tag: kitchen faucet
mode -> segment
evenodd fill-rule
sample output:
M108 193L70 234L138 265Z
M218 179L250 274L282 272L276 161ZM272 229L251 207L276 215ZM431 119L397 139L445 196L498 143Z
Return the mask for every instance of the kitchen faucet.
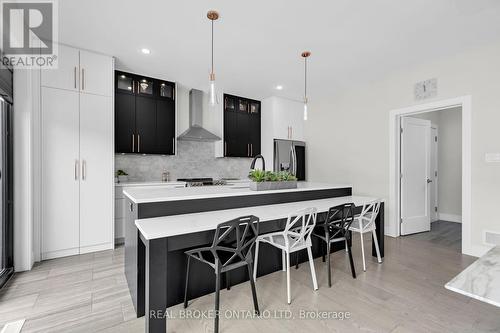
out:
M265 161L264 157L260 154L257 154L253 159L251 163L250 169L253 170L255 169L255 164L258 159L261 159L262 161L262 170L265 171Z

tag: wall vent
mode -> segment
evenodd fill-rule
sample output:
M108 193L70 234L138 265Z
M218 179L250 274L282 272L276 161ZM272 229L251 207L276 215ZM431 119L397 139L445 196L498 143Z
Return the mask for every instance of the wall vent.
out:
M488 231L485 230L483 234L483 239L484 243L488 245L492 245L496 246L500 245L500 232Z

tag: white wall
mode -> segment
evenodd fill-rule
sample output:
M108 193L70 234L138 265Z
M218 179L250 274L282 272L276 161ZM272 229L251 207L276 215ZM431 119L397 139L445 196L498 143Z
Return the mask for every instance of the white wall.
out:
M462 138L462 117L461 108L452 108L446 110L424 113L419 115L411 116L423 119L428 119L434 124L438 126L438 193L438 212L441 220L453 220L458 223L461 219L462 209L462 166L462 146L461 142Z
M14 70L14 76L13 131L13 151L14 159L13 163L14 173L14 267L15 271L19 271L30 270L34 261L34 257L32 252L33 246L33 229L32 170L31 166L32 160L32 146L31 125L32 109L31 78L32 70Z
M320 181L346 182L354 184L354 193L373 195L388 199L389 191L389 111L399 108L467 95L472 95L472 201L471 242L472 246L484 249L481 236L484 229L500 232L500 216L495 212L500 199L500 163L485 163L484 157L486 152L500 152L500 132L497 127L500 122L500 43L494 45L479 47L454 56L430 61L391 73L375 82L367 82L352 89L337 93L325 91L310 100L309 120L306 129L309 151L308 163L310 179ZM413 95L413 86L415 82L434 77L438 79L438 94L436 98L424 101L415 101ZM385 220L388 221L388 210L386 210Z

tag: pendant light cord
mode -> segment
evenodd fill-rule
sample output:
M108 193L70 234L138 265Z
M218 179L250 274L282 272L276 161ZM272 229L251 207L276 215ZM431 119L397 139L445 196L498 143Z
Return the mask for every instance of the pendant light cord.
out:
M307 57L304 57L305 63L304 78L305 82L304 87L304 100L307 101Z
M211 72L213 75L214 71L214 22L215 21L211 20Z

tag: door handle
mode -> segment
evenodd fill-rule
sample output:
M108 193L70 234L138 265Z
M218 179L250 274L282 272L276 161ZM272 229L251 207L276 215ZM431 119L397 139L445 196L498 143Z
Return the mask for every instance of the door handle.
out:
M431 179L427 179L427 184L431 183L433 181Z
M86 179L86 160L83 160L82 163L82 180L85 181Z
M77 86L77 68L75 65L74 70L74 87L76 90Z
M85 88L85 71L83 67L82 69L82 90L86 89Z
M79 164L78 160L76 158L74 168L74 176L75 180L78 180Z
M140 136L141 135L137 134L138 139L137 140L138 142L137 147L137 151L139 154L140 150Z
M132 152L135 152L135 136L136 135L132 134Z

